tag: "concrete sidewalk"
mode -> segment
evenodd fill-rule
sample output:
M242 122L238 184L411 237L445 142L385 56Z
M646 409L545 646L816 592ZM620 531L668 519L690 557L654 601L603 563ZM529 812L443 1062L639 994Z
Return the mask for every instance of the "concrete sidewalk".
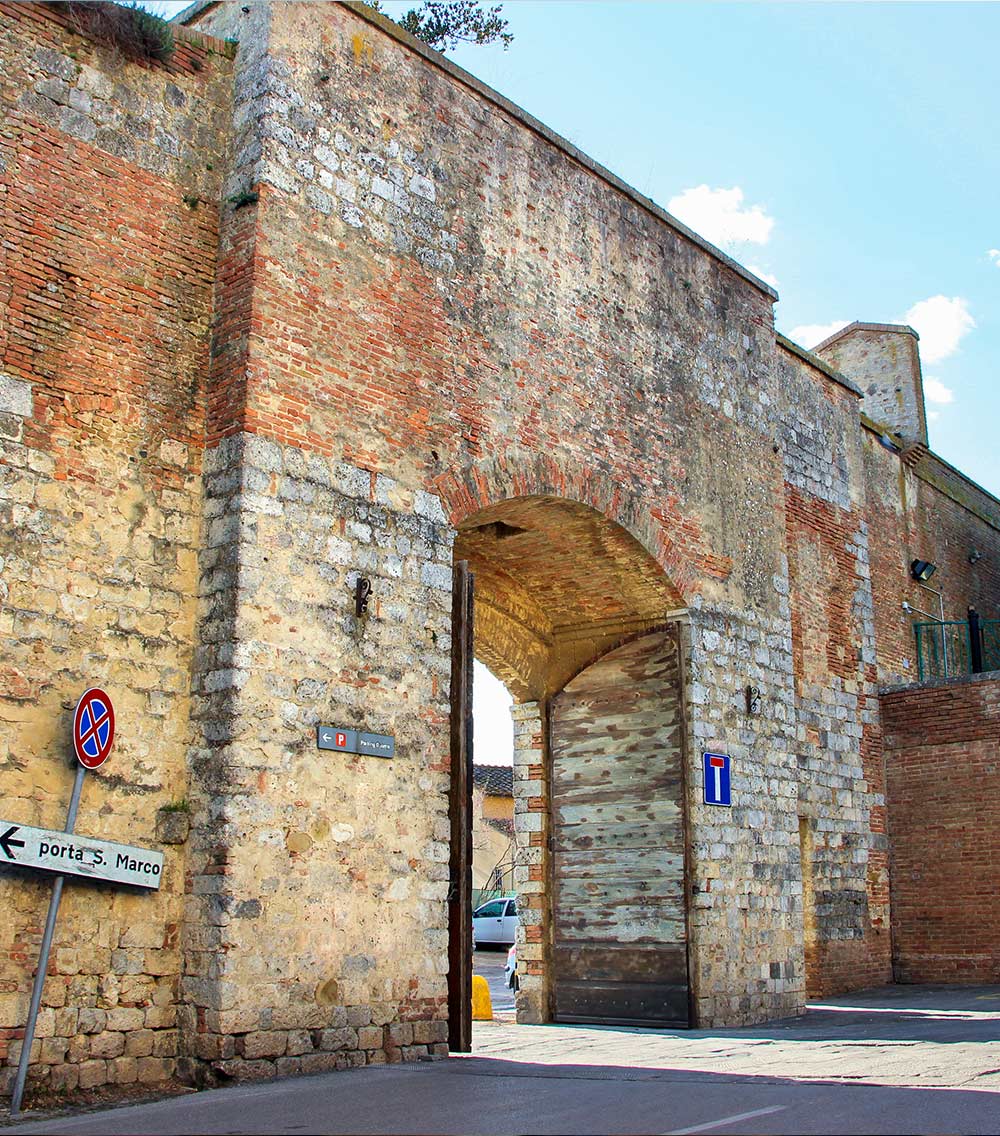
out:
M669 1133L995 1133L1000 1130L1000 988L891 987L827 1001L803 1017L743 1030L683 1031L478 1023L474 1054L426 1064L381 1067L216 1090L81 1115L23 1121L11 1129L18 1133L133 1134L255 1133L463 1133L502 1134Z

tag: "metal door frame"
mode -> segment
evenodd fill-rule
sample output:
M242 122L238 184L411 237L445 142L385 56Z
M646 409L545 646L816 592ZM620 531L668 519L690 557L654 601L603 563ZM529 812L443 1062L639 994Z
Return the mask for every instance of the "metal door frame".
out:
M450 780L449 795L450 841L448 911L449 944L448 949L448 1045L452 1052L470 1052L472 1047L472 768L473 758L472 701L474 634L474 580L467 561L456 562L453 572L450 713Z

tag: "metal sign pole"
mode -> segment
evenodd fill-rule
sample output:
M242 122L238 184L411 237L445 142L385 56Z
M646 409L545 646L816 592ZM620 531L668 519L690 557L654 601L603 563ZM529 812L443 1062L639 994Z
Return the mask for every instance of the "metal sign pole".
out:
M53 938L55 925L65 877L59 874L55 880L49 906L32 993L30 1007L11 1101L10 1114L12 1118L18 1116L25 1085L36 1024ZM65 833L73 833L86 770L83 765L78 765L65 827Z

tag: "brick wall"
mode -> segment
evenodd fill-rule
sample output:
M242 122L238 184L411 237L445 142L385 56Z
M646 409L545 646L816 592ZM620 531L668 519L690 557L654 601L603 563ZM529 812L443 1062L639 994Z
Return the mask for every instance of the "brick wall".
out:
M876 690L875 637L869 549L872 542L866 514L861 428L857 414L858 395L801 355L787 349L782 362L798 392L794 415L784 423L785 519L788 545L796 719L798 838L802 877L802 910L807 994L820 996L886 981L889 975L889 892L883 770Z
M0 758L5 818L62 829L71 787L69 729L75 700L89 684L104 686L116 701L118 740L107 766L86 778L77 828L81 833L142 845L167 845L162 890L154 895L69 883L63 899L36 1037L30 1083L54 1090L169 1078L179 1048L176 1025L184 883L186 814L161 811L186 799L190 669L193 651L203 415L217 240L218 153L231 66L223 45L197 37L181 46L169 66L128 63L70 30L63 5L0 4L0 12L0 370ZM51 884L37 874L6 871L2 880L4 917L0 922L0 1080L8 1082L16 1063Z
M1000 619L1000 502L921 445L915 446L901 454L885 447L878 430L869 426L863 431L866 514L871 535L871 568L877 648L878 675L880 683L913 682L919 677L913 623L938 617L940 600L935 593L919 586L910 575L910 564L915 558L930 561L938 566L928 585L943 594L944 619L965 621L969 605L975 606L983 619ZM901 609L904 600L927 615L909 615ZM972 550L982 554L970 563Z
M1000 763L997 741L1000 724L1000 679L995 673L960 680L884 690L881 697L886 753L891 840L893 960L897 982L994 983L1000 981L1000 893L996 887L1000 861Z

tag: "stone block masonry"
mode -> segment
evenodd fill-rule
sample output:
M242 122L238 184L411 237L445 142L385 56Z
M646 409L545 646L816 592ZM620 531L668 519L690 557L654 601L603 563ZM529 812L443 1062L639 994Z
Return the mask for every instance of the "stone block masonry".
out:
M0 3L0 787L16 819L53 828L66 813L69 712L85 683L108 687L118 706L119 741L107 769L87 780L79 831L166 849L164 887L155 897L75 884L67 888L30 1083L57 1090L178 1077L198 1083L441 1055L447 1034L451 577L456 554L477 572L477 653L515 690L517 883L522 899L520 1017L543 1022L552 1011L550 700L585 667L637 634L677 625L683 674L683 798L657 803L684 812L688 978L697 1025L736 1025L801 1011L806 994L883 981L889 973L886 784L875 682L913 671L912 637L900 600L924 607L906 570L914 556L937 561L949 616L973 603L989 618L1000 566L1000 504L916 442L902 449L858 413L858 390L829 364L774 334L771 290L545 127L368 9L349 4L209 3L193 8L168 64L130 62L76 33L63 5ZM0 1048L6 1079L17 1056L46 895L39 881L1 871ZM392 760L317 750L320 723L394 735ZM728 752L734 766L731 810L703 804L701 751ZM938 949L911 945L899 973L916 973ZM905 884L892 919L904 940L912 923ZM373 582L368 616L353 612L358 576Z
M753 1022L772 1015L790 1016L802 1011L804 996L802 941L801 877L795 835L799 775L795 761L787 578L779 574L771 583L779 611L768 620L751 611L692 606L689 623L681 623L682 644L687 656L686 679L690 898L688 915L695 1022L706 1028L731 1022ZM732 764L732 808L705 805L701 754L706 751L729 754ZM759 690L760 710L749 714L744 693L747 683Z
M864 511L865 470L861 434L850 426L859 393L844 382L833 382L791 349L783 356L783 367L798 374L798 412L784 424L785 520L788 542L794 676L799 828L797 842L801 865L806 990L813 997L887 981L890 975L889 880L884 777L877 703L876 646L868 524Z
M548 966L551 931L547 891L550 871L550 846L549 779L546 732L542 706L533 701L512 706L514 733L513 775L515 808L515 848L514 885L517 892L520 917L516 933L519 987L516 997L518 1020L535 1024L549 1021L550 977Z
M196 656L192 714L202 733L190 755L193 820L182 983L186 1068L192 1076L251 1076L399 1060L441 1052L447 1037L448 751L452 532L435 497L406 489L392 478L249 434L236 434L205 453L206 523L201 569L200 645ZM397 755L390 760L318 750L315 730L323 723L394 735ZM371 581L370 613L357 618L353 611L354 585L360 573Z
M319 30L312 9L288 4L244 13L222 4L206 10L199 27L242 36L235 95L241 109L240 176L259 193L256 204L227 219L222 233L227 335L218 335L212 434L247 430L310 454L373 471L441 496L443 512L457 527L507 497L569 497L601 512L643 544L681 595L741 627L748 620L765 656L787 660L789 614L780 535L772 523L781 499L780 463L772 447L773 420L786 401L772 371L774 351L769 292L706 251L518 116L343 7L327 7ZM760 929L733 950L729 913L706 919L700 941L727 965L714 967L702 983L709 1020L754 1021L775 1005L790 1013L801 999L800 964L794 957L794 915L775 893L796 882L786 843L753 903ZM713 668L698 715L725 714L742 687L721 667ZM768 717L753 748L756 762L787 764L788 724ZM572 578L544 583L554 561L541 556L536 572L553 596L575 586ZM767 977L762 979L757 940L769 942ZM739 864L753 861L752 843L741 833ZM480 593L484 605L505 600L496 586ZM343 533L357 555L356 528ZM432 117L414 109L430 104L440 108ZM795 831L791 813L780 826Z
M118 741L108 765L86 778L77 831L137 845L156 845L164 806L182 806L186 793L198 546L201 538L201 459L205 385L216 260L219 174L212 157L223 148L224 114L232 71L227 47L196 35L182 45L170 67L129 64L70 30L64 5L0 4L0 210L4 235L0 245L0 774L5 816L45 827L62 828L73 778L69 732L72 706L88 684L105 686L117 703ZM148 896L103 886L69 884L64 894L28 1085L57 1090L170 1079L175 1071L186 851L182 841L167 845L162 889ZM0 936L0 1083L7 1085L17 1060L51 883L39 876L6 872L1 882L4 917Z

